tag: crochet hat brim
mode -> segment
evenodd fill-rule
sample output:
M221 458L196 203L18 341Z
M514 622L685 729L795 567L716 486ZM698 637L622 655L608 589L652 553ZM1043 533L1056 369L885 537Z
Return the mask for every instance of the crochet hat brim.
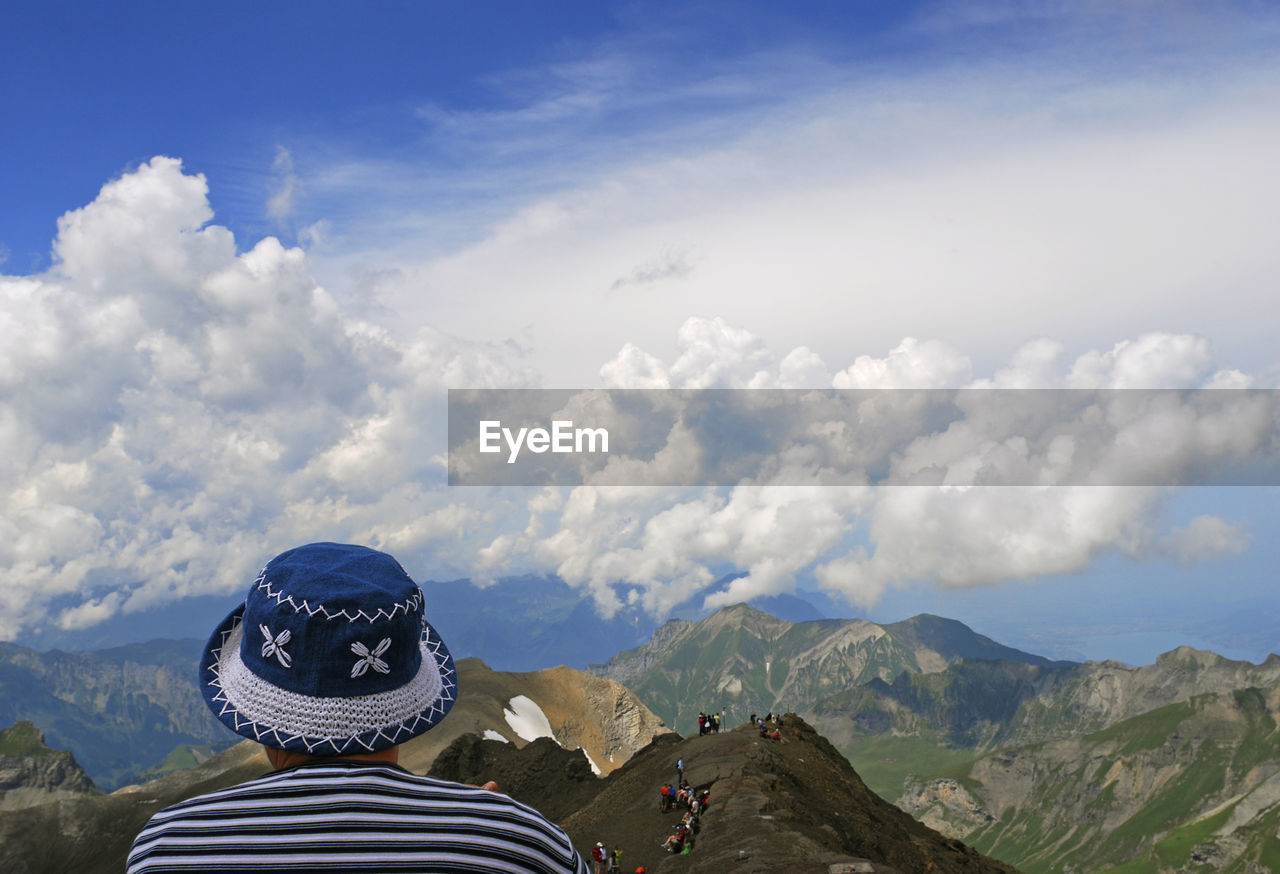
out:
M433 627L424 621L420 642L421 668L405 686L385 692L358 696L322 697L301 694L274 686L249 670L240 658L244 605L230 613L211 636L200 665L200 687L206 702L216 717L235 733L272 747L318 755L338 755L374 751L400 744L428 730L446 716L457 696L457 676L452 657Z

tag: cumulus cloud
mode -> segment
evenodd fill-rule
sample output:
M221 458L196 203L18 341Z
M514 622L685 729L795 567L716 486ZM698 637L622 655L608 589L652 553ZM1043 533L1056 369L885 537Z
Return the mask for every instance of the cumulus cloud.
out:
M968 587L1082 572L1108 553L1140 559L1164 553L1184 562L1234 554L1247 547L1247 536L1229 524L1205 516L1183 530L1161 533L1158 513L1175 486L1275 451L1277 422L1274 398L1266 394L1133 390L1248 386L1249 376L1218 367L1210 344L1199 336L1151 333L1069 358L1062 343L1044 337L1028 342L990 377L973 378L969 357L943 342L905 339L882 357L862 355L834 375L803 346L778 359L755 334L719 319L694 318L682 324L672 365L630 343L602 371L610 384L678 387L792 385L798 372L810 387L893 389L891 406L864 403L853 417L866 427L855 440L840 421L849 408L811 404L786 422L791 430L815 430L805 452L774 444L777 461L733 488L669 490L580 487L553 513L541 513L527 540L505 539L492 548L508 567L521 554L591 592L604 611L635 600L660 613L693 596L712 606L790 590L805 572L858 606L873 606L888 588L922 581L948 587ZM691 429L686 417L671 428L662 449L647 459L611 460L599 482L662 482L676 458L684 470L713 468L706 454L728 448ZM844 470L864 470L864 481L883 480L881 488L794 486L838 459ZM931 395L902 389L961 389L949 418L937 423ZM710 567L745 570L745 575L719 590Z
M677 356L670 365L633 343L625 343L614 357L600 368L600 375L606 386L617 388L792 388L819 387L831 384L827 368L820 356L806 346L795 347L779 361L763 340L750 331L730 324L722 317L690 316L680 326L676 333Z
M1158 548L1179 563L1191 564L1220 557L1238 555L1246 550L1251 539L1249 534L1240 524L1233 524L1215 516L1201 515L1195 517L1185 526L1173 529L1160 539Z
M0 278L0 494L1 636L10 637L21 627L49 624L72 629L190 595L240 588L255 567L280 548L307 539L331 538L394 542L408 563L432 544L454 543L483 513L442 497L443 394L448 385L528 385L532 373L507 349L460 342L427 329L395 341L382 329L348 313L311 277L305 253L268 237L239 252L230 231L212 222L205 178L185 172L177 159L158 157L104 185L97 199L59 219L53 267L38 275Z
M948 388L961 386L970 380L971 366L968 358L944 343L933 341L920 342L914 338L906 338L881 359L865 355L857 357L852 365L836 374L832 384L837 388L854 389Z
M240 589L261 561L285 546L314 539L348 539L392 548L416 574L474 575L481 583L507 573L555 572L608 612L633 603L661 616L690 600L713 606L789 590L807 573L856 604L873 604L888 587L921 581L964 587L1080 571L1107 554L1205 561L1247 548L1247 533L1207 516L1175 532L1161 530L1158 512L1170 490L1076 485L1082 464L1110 483L1135 472L1180 481L1250 457L1274 431L1274 415L1264 403L1201 405L1191 397L1132 394L1091 410L990 408L976 391L941 425L866 408L872 440L854 440L836 415L781 423L807 432L723 488L634 487L622 483L717 461L697 421L660 418L641 407L609 408L602 392L567 409L574 417L597 413L656 431L653 455L605 467L593 484L570 489L446 489L444 398L447 387L533 387L541 376L517 344L465 342L431 327L393 330L350 313L314 278L308 254L267 237L243 249L213 218L205 179L160 156L106 184L97 198L60 219L53 266L39 274L0 278L0 637L40 624L75 629L188 596ZM1221 365L1207 339L1187 334L1148 333L1073 355L1054 338L1032 339L988 375L977 375L969 353L936 339L909 338L830 363L806 344L777 350L752 330L719 316L693 316L680 323L668 351L626 342L598 371L606 387L833 389L1247 387L1269 381ZM862 470L865 482L927 482L914 487L816 486L825 468ZM528 215L514 235L558 218ZM1109 429L1105 444L1087 440L1099 421ZM975 484L1033 482L1014 489ZM727 569L746 574L720 586Z

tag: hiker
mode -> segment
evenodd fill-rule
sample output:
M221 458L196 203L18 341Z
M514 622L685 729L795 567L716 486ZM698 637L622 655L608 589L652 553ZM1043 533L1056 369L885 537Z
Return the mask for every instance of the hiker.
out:
M607 856L603 842L598 842L591 850L592 870L593 874L604 874L605 865Z
M682 758L678 758L676 763L677 777L677 783L683 780L684 774L684 764Z
M452 868L464 856L468 872L505 872L515 869L564 874L588 874L587 866L563 830L527 806L499 793L495 782L476 787L413 774L397 764L399 746L444 719L457 698L457 672L450 652L424 616L424 593L392 556L366 547L317 542L283 552L267 563L240 604L214 631L199 664L199 687L214 715L235 733L264 745L273 773L176 804L156 813L133 841L127 864L128 874L168 871L288 870L304 868L313 874L373 869L431 873Z
M620 857L622 852L620 848L615 848L608 854L608 859L607 870L608 874L619 874L620 870Z

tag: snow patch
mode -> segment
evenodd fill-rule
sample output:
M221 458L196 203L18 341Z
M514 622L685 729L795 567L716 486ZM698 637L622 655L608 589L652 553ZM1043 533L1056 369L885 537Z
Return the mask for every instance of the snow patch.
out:
M499 741L505 743L510 743L510 741L503 735L492 729L485 729L482 735L484 739Z
M532 741L540 737L548 737L560 744L554 734L546 715L536 703L526 696L518 695L509 701L509 709L504 708L503 713L506 722L519 737L526 741Z

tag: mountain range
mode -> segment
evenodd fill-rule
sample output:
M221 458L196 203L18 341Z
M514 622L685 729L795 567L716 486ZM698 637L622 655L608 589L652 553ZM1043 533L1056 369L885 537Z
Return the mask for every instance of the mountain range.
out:
M459 662L460 696L449 717L433 730L401 747L401 765L439 777L474 783L497 777L505 792L559 820L584 855L597 840L621 851L628 865L641 864L651 871L781 871L818 874L837 870L892 874L1016 874L1015 868L985 857L959 841L942 836L868 790L845 759L797 716L785 719L781 739L762 738L750 725L709 737L682 738L669 730L625 689L612 682L564 667L526 674L494 672L475 659ZM240 782L269 769L261 747L246 740L194 767L107 795L85 794L0 813L0 870L19 872L116 872L122 869L131 839L155 810L192 795ZM656 789L672 777L672 762L684 758L687 778L712 798L689 855L671 856L660 847L678 816L658 811Z
M824 698L857 688L870 681L935 673L964 660L1002 661L1048 668L1072 663L1053 661L998 644L954 620L923 614L901 622L882 625L861 619L826 619L798 622L780 619L743 603L720 610L700 621L672 620L656 630L648 642L588 668L594 673L614 679L630 688L671 725L695 729L698 712L725 711L731 722L786 709L804 712Z
M550 734L585 761L584 786L564 786L567 818L601 780L637 757L644 744L679 742L670 725L695 739L698 712L723 712L725 727L743 725L749 717L785 711L851 763L859 781L947 836L1030 873L1280 871L1280 655L1256 665L1181 646L1148 665L1055 661L1002 645L955 621L928 615L882 625L858 619L785 620L742 604L693 620L673 620L653 630L648 640L581 671L566 667L533 672L494 671L474 659L459 659L464 688L474 691L423 744L408 750L406 760L415 771L433 767L447 745L469 739L451 767L486 761L485 746L502 738L511 749L546 745L536 737ZM108 714L108 753L137 713L158 745L186 737L167 767L192 767L214 752L193 727L207 717L190 679L166 675L161 663L199 645L158 643L106 654L105 667L91 664L97 654L35 653L10 646L0 650L4 703L21 719L23 704L9 694L39 676L38 705L78 730L87 731L97 711ZM167 711L168 702L185 681L191 698Z
M194 765L198 757L228 744L228 733L206 708L196 686L194 667L202 642L160 640L91 652L70 653L57 650L42 653L12 644L0 643L0 727L24 720L34 723L54 748L70 749L98 786L109 790L134 779L173 756L173 764Z
M1229 660L1208 651L1180 647L1139 668L1115 662L1056 662L1001 646L953 621L925 615L882 627L859 619L788 623L739 604L696 623L673 622L657 630L649 644L621 653L591 670L625 683L662 716L687 729L692 713L722 708L732 715L794 709L805 717L849 759L872 788L942 831L1034 874L1054 872L1280 871L1280 709L1280 655L1258 664Z

